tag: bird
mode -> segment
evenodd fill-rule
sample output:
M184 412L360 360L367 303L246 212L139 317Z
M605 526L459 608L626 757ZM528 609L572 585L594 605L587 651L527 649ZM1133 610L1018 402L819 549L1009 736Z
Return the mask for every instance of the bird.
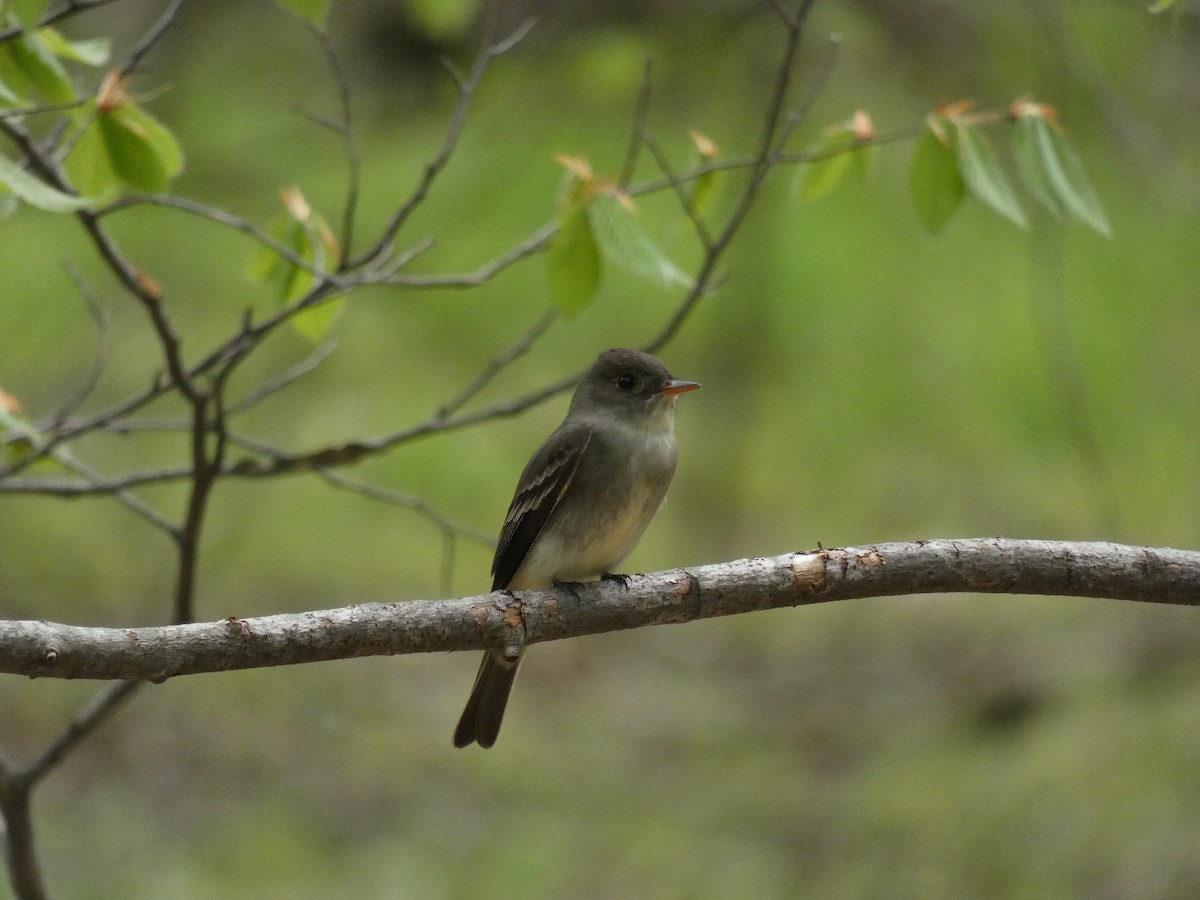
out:
M576 386L566 417L535 453L521 473L499 537L491 569L493 591L574 588L581 582L603 579L628 583L628 576L615 574L663 503L679 456L673 429L677 397L701 386L695 382L675 379L659 358L633 349L612 349L601 352ZM454 733L455 748L475 744L488 749L495 743L521 658L507 658L500 648L485 653L468 700Z

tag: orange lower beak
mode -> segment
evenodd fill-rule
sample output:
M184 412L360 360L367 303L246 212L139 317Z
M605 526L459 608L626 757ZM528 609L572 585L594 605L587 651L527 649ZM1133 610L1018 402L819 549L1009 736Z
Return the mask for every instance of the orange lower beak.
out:
M659 392L662 394L671 395L677 395L697 389L702 386L699 383L679 380L673 380Z

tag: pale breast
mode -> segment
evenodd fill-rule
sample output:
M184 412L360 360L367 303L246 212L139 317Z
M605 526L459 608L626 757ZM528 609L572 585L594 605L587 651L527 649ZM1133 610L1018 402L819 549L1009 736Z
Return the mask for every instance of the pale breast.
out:
M554 581L589 581L616 570L633 549L663 501L675 467L676 451L673 436L669 433L639 436L636 453L623 456L610 449L582 462L574 481L509 586L516 589L544 588ZM622 441L617 447L630 446Z

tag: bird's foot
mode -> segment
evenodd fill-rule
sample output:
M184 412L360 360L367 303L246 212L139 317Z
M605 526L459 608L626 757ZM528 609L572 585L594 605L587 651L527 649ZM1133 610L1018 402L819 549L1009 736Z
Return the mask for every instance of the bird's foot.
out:
M572 581L563 581L556 579L552 579L552 583L555 588L567 591L577 602L579 599L579 589L584 586L582 582Z

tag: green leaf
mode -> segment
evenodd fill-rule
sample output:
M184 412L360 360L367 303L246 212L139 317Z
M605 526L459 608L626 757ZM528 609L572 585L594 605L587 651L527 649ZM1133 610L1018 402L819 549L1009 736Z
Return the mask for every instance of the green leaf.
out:
M279 5L287 11L302 18L306 19L318 28L323 28L327 15L331 0L275 0Z
M806 165L800 189L800 197L806 201L811 201L831 193L841 182L851 166L855 141L853 133L847 130L837 130L828 135L809 152L816 154L831 154Z
M1040 204L1056 218L1061 219L1067 215L1066 207L1051 185L1041 159L1035 121L1038 117L1027 115L1018 115L1016 123L1014 137L1014 156L1019 177L1026 188Z
M713 170L702 173L694 181L690 200L694 214L702 220L710 212L717 197L722 180L720 171Z
M559 229L548 254L548 275L552 297L565 317L572 318L585 308L593 299L598 289L602 271L602 264L599 249L586 204L579 204L568 209L561 219Z
M653 242L642 228L635 214L615 193L599 194L587 207L592 229L602 252L616 264L638 276L665 287L677 285L690 287L693 281L671 262Z
M304 296L314 279L309 272L265 245L260 250L250 269L251 278L261 281L275 283L279 305L286 305ZM300 259L311 265L315 265L316 249L304 224L292 216L280 214L269 226L268 233Z
M721 171L715 169L702 173L693 180L689 200L692 211L696 217L703 219L711 210L723 180ZM701 165L715 162L719 155L719 150L716 144L704 134L693 129L689 131L689 135L698 153L694 160L694 164Z
M323 301L302 311L291 317L290 324L304 336L316 344L325 339L346 306L346 300L343 296Z
M49 51L38 33L27 31L5 42L0 48L0 77L17 95L28 98L35 95L49 103L67 103L76 99L74 86L58 59Z
M972 195L1001 215L1023 228L1028 228L1028 220L1012 188L996 154L982 133L973 125L960 121L956 125L960 169L964 182Z
M99 122L94 118L84 129L74 143L65 161L65 168L73 186L82 194L106 200L116 195L123 188L123 183L114 170L109 158Z
M9 464L16 463L37 450L40 445L40 437L32 425L21 415L8 409L0 391L0 458Z
M267 228L268 232L275 240L313 268L323 271L329 263L326 257L340 253L322 216L311 210L299 191L293 188L282 193L287 212L276 217ZM294 303L308 294L317 278L310 271L278 253L270 247L264 246L259 251L249 270L250 276L256 280L275 284L277 304L281 307ZM320 302L290 317L289 323L308 339L318 341L324 338L346 305L344 297Z
M106 37L85 40L73 41L66 38L54 28L47 27L39 30L38 34L44 43L47 50L58 57L92 66L100 66L108 61L111 51L111 40Z
M909 189L910 199L921 223L927 232L935 234L941 231L961 203L966 190L954 150L931 126L922 131L909 172Z
M40 180L6 157L0 156L0 181L18 197L30 205L51 212L62 213L75 211L92 203L89 198L76 196L62 192Z
M8 7L19 25L25 29L32 29L40 22L49 5L49 0L9 0Z
M19 201L16 195L4 185L0 185L0 218L7 218L14 214L19 207Z
M10 89L7 85L0 81L0 105L11 109L21 106L24 102L21 98ZM0 54L0 61L4 57Z
M184 155L182 149L174 135L170 130L140 106L130 105L121 108L120 113L130 128L140 130L158 157L167 176L172 179L182 172L184 165Z
M107 111L101 110L97 118L103 143L113 170L122 182L138 190L153 194L166 190L172 178L180 173L183 163L183 154L173 135L153 117L135 105L124 105Z
M1039 200L1059 216L1072 215L1106 237L1112 237L1111 228L1097 194L1079 158L1060 130L1045 117L1036 115L1022 115L1018 122L1018 160L1026 182Z

